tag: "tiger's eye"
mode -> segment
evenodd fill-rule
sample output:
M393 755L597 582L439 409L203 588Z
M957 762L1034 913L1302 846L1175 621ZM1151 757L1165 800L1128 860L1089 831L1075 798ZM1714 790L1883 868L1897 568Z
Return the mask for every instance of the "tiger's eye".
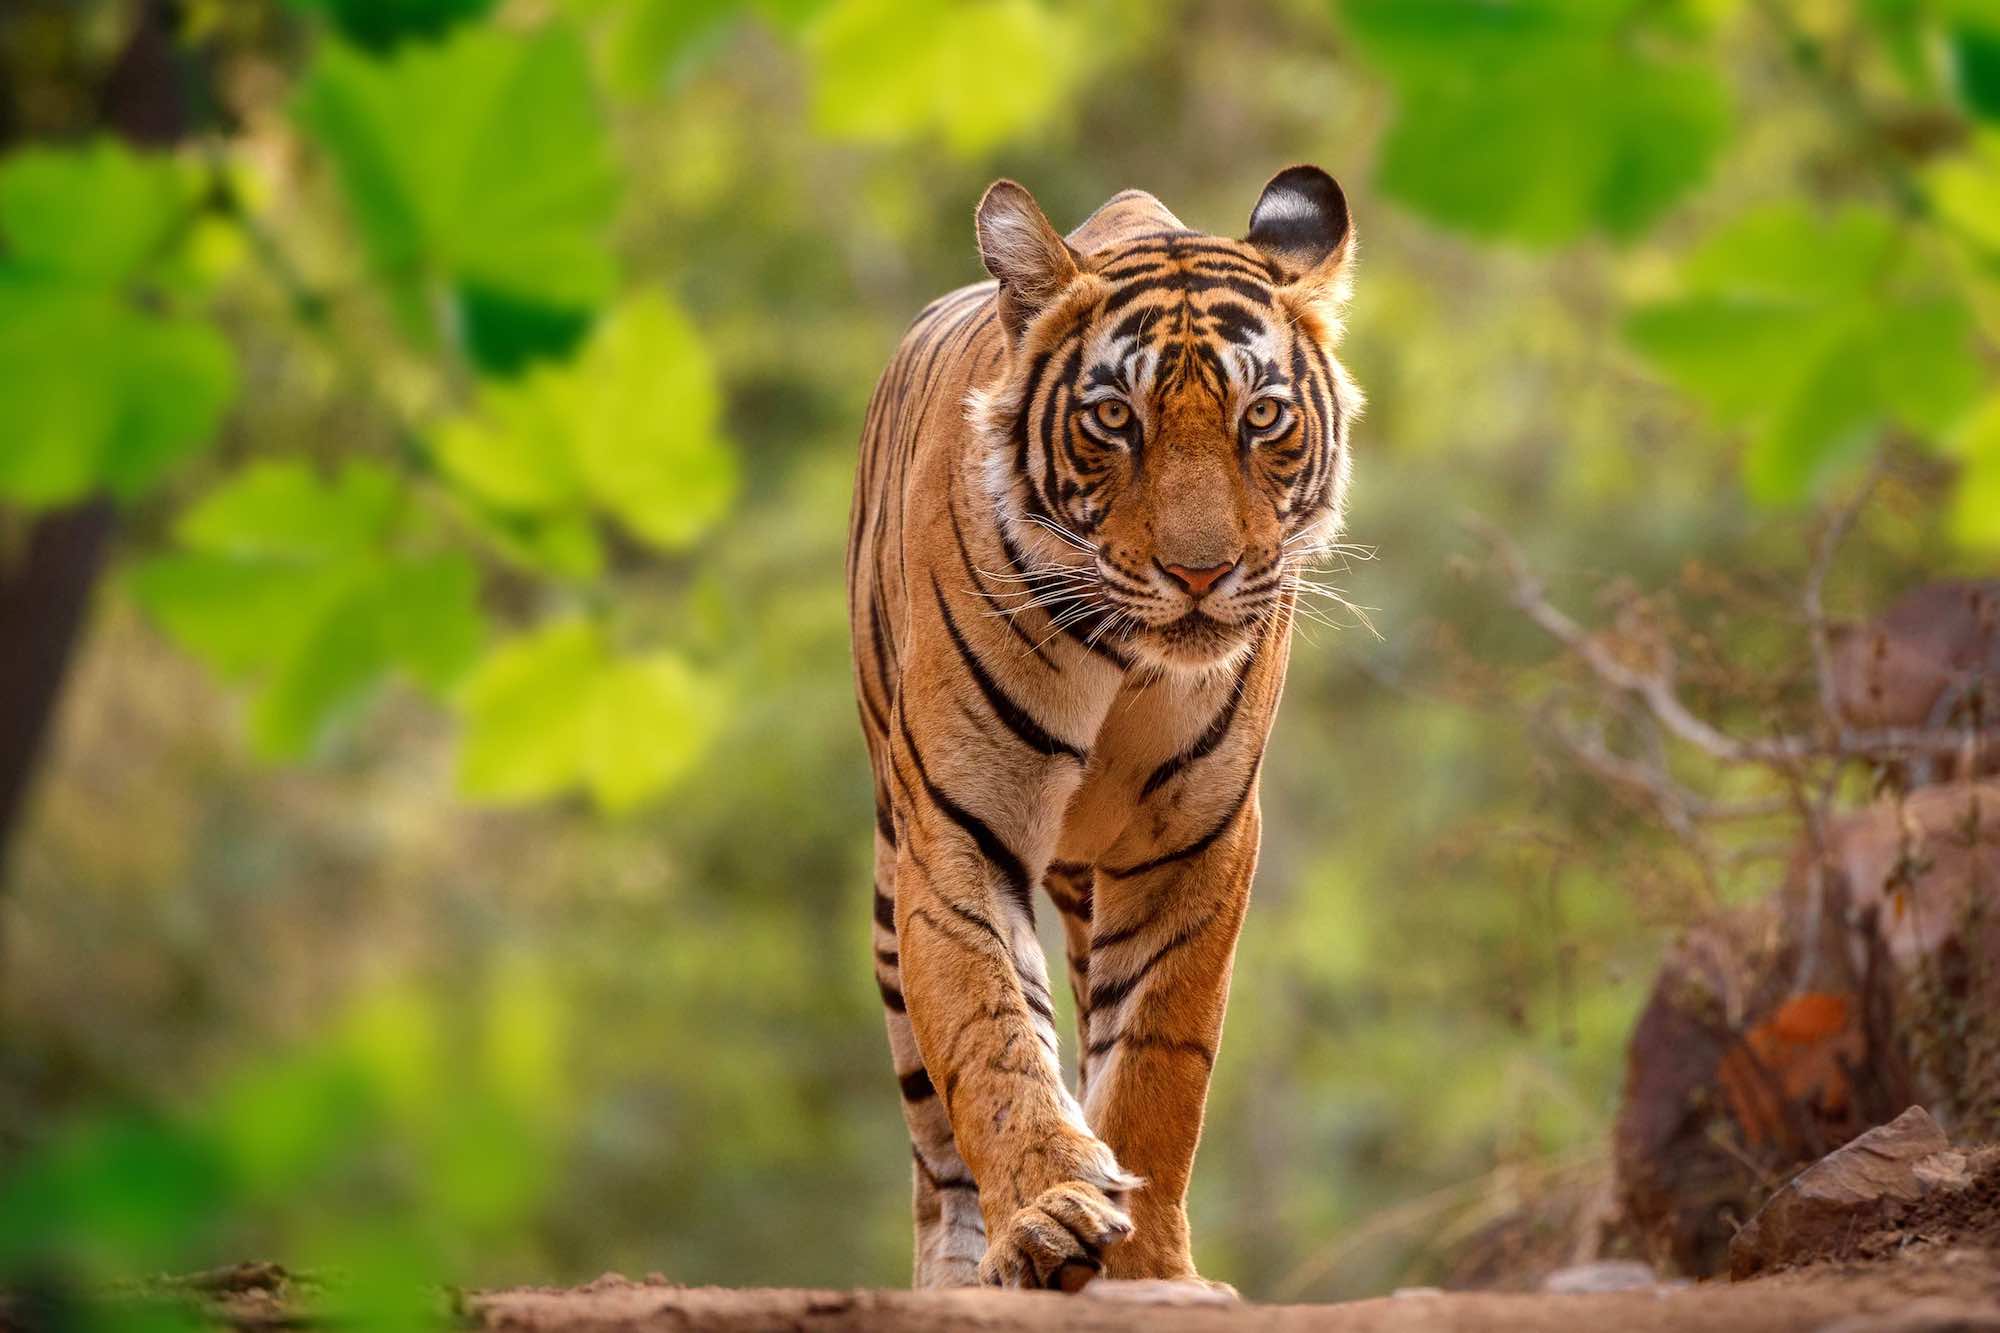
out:
M1095 405L1094 414L1098 423L1107 430L1117 432L1124 431L1131 422L1132 414L1128 404L1116 399L1105 399Z
M1280 415L1280 406L1276 399L1266 397L1258 399L1249 405L1245 413L1245 421L1254 430L1268 429L1276 423Z

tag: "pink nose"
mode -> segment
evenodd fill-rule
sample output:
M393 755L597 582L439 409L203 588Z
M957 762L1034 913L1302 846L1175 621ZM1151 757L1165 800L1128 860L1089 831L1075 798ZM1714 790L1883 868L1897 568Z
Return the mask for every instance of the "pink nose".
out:
M1235 567L1235 562L1231 561L1203 568L1191 568L1175 564L1163 564L1162 568L1185 589L1192 595L1198 597L1205 595L1218 581Z

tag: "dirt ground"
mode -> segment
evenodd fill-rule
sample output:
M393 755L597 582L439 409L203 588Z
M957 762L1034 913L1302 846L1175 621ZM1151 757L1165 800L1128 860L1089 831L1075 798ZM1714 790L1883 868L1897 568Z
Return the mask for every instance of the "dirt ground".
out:
M1171 1303L1140 1284L1104 1283L1074 1297L1051 1293L756 1290L693 1288L607 1277L574 1289L519 1289L468 1296L464 1308L474 1328L562 1333L661 1333L668 1330L924 1333L1072 1330L1081 1333L1142 1328L1148 1333L1225 1333L1253 1329L1303 1333L1548 1333L1563 1330L1663 1333L1667 1330L1742 1330L1746 1333L2000 1333L2000 1255L1980 1250L1925 1249L1867 1266L1821 1267L1750 1281L1583 1294L1409 1293L1337 1305Z
M1944 1141L1928 1118L1914 1110L1825 1161L1782 1190L1824 1209L1822 1226L1790 1229L1794 1249L1768 1234L1763 1276L1696 1283L1657 1280L1643 1263L1610 1261L1559 1270L1533 1290L1445 1292L1430 1288L1335 1305L1273 1305L1239 1302L1166 1284L1098 1281L1076 1295L978 1290L938 1293L885 1290L730 1289L680 1286L658 1276L636 1281L611 1274L576 1288L531 1287L439 1294L439 1309L463 1328L501 1333L764 1333L1007 1333L1042 1330L1226 1333L1253 1329L1292 1333L1499 1333L1722 1331L1752 1333L2000 1333L2000 1147L1948 1152L1947 1185L1916 1197L1888 1190L1859 1204L1833 1187L1902 1179L1889 1170L1938 1164L1923 1148ZM315 1311L326 1306L326 1287L273 1264L244 1263L206 1273L150 1280L125 1291L114 1304L196 1306L220 1329L331 1328ZM69 1326L0 1299L0 1331L27 1333ZM1875 1170L1868 1178L1851 1169L1856 1161Z

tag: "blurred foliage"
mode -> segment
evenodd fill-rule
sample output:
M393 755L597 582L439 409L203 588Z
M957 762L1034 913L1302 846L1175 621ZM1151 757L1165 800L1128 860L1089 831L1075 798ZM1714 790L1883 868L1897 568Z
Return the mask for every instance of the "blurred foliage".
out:
M1813 489L1824 472L1869 456L1885 427L1898 425L1933 436L1954 426L1977 396L1985 377L1973 343L1971 314L1928 255L1911 249L1886 213L1856 207L1820 220L1800 205L1780 205L1746 215L1709 237L1682 269L1683 297L1639 311L1629 330L1636 346L1721 418L1751 429L1745 456L1746 484L1758 499L1793 502Z
M1479 0L1347 0L1342 12L1361 55L1380 69L1395 87L1399 110L1380 147L1379 180L1384 193L1446 224L1477 234L1541 244L1573 241L1595 227L1621 237L1641 231L1705 175L1728 130L1727 98L1700 39L1704 25L1695 5L1635 0L1526 0L1502 5Z
M179 316L173 307L200 299L200 281L177 253L198 186L179 162L140 158L110 142L100 141L71 151L31 148L0 163L0 233L7 241L0 267L0 402L6 403L10 441L0 456L0 496L31 507L68 503L102 489L128 499L157 482L170 466L211 437L234 389L235 359L228 342L207 324Z
M1022 178L1066 225L1126 184L1151 188L1194 226L1233 232L1273 170L1314 159L1346 180L1366 250L1346 353L1373 406L1359 433L1354 535L1383 557L1335 576L1386 636L1305 627L1265 781L1266 842L1193 1202L1203 1268L1256 1294L1341 1295L1434 1276L1437 1250L1503 1204L1520 1172L1590 1152L1614 1108L1623 1040L1666 922L1772 883L1753 847L1736 882L1688 889L1670 846L1612 795L1552 769L1502 699L1545 652L1492 586L1455 574L1451 517L1471 506L1516 531L1570 602L1620 578L1682 599L1719 667L1688 682L1748 719L1805 675L1794 580L1819 505L1885 450L1893 465L1829 596L1846 611L2000 548L2000 19L1975 0L1684 0L1641 2L966 0L397 0L185 5L184 53L210 88L179 151L142 153L105 139L96 93L123 47L126 4L35 0L0 19L2 125L22 136L0 166L0 560L26 517L101 492L122 504L123 542L0 904L0 1272L68 1283L259 1256L343 1272L370 1328L429 1319L420 1283L583 1279L611 1266L698 1282L897 1283L907 1271L907 1154L866 962L869 798L848 683L841 573L854 441L872 383L905 321L935 293L977 277L969 207L993 175Z

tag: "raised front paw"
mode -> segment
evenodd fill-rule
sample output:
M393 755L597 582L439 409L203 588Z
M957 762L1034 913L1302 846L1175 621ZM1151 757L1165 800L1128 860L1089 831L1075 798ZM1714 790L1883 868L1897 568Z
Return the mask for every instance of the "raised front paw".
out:
M1020 1209L991 1240L979 1268L980 1281L985 1285L1077 1291L1103 1270L1104 1251L1132 1235L1132 1219L1103 1190L1081 1181L1069 1181L1049 1188Z

